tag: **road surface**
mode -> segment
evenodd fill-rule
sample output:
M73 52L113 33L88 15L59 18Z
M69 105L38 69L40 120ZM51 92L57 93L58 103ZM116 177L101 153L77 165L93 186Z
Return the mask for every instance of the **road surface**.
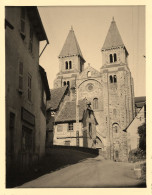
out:
M144 185L142 181L137 179L134 173L133 168L134 165L130 163L114 162L109 160L105 160L100 156L96 156L98 157L84 159L79 162L75 164L69 165L65 167L50 173L44 175L32 181L26 183L18 187L21 188L81 188L81 187L85 188L90 187L90 188L111 187L140 187ZM82 152L78 152L77 155L80 153L82 156Z

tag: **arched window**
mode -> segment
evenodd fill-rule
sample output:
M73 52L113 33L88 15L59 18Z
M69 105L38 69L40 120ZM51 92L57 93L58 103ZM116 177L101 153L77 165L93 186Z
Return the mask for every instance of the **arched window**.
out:
M118 129L119 127L118 123L114 123L112 127L113 128L113 132L116 133L118 133Z
M63 85L66 86L66 81L65 82L64 80Z
M69 61L69 69L72 69L72 61Z
M64 68L68 69L68 61L65 62L66 67Z
M93 101L93 109L98 109L98 98L94 98Z
M91 72L89 71L88 70L87 77L91 77Z
M110 63L114 62L113 61L113 57L111 53L109 57L110 57Z
M68 80L67 82L67 86L69 87L70 86L70 82Z
M118 61L117 60L117 56L115 52L114 54L114 62Z
M113 83L113 76L111 75L110 74L109 79L110 83Z
M114 83L118 82L117 81L117 76L115 74L113 78L114 78Z

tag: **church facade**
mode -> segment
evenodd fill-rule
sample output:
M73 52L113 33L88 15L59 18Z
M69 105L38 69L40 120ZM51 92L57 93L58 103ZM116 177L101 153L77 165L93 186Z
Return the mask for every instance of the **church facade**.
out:
M101 149L103 154L105 158L110 159L117 161L127 161L128 157L127 144L127 133L124 131L128 125L133 120L135 111L134 108L134 90L133 79L129 70L127 58L129 54L123 42L118 30L116 23L113 18L104 43L101 50L102 59L102 63L100 71L95 69L89 65L85 68L84 67L85 60L80 49L80 48L73 29L70 30L66 40L62 49L59 55L59 72L54 82L54 88L58 88L66 85L69 86L70 92L70 97L71 101L76 99L76 96L80 100L85 98L92 103L91 105L98 123L98 125L96 128L96 147Z

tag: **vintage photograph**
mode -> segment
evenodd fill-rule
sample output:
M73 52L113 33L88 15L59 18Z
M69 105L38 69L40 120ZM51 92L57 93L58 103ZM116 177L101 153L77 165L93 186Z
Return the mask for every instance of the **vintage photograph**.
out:
M6 188L147 188L146 173L146 65L145 36L145 5L127 6L5 6L5 73L6 121Z

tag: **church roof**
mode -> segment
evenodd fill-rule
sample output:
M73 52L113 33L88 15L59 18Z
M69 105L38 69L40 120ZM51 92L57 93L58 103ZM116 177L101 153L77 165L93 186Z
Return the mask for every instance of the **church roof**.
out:
M71 121L76 121L76 101L66 101L62 108L62 109L57 116L55 120L56 123L59 123ZM81 121L83 119L83 115L84 111L86 108L86 102L84 98L83 100L79 100L79 120Z
M85 61L84 59L81 51L77 40L73 29L71 26L71 28L65 42L63 47L59 55L59 59L61 57L73 56L74 55L79 56Z
M67 86L63 86L65 87L56 88L51 90L51 100L47 102L47 109L51 108L51 110L55 110L59 107L61 100L62 100L65 93L67 89Z
M122 40L121 36L119 32L115 21L114 22L114 17L113 19L110 26L109 30L104 43L102 49L109 49L114 48L119 46L124 47L124 44Z

